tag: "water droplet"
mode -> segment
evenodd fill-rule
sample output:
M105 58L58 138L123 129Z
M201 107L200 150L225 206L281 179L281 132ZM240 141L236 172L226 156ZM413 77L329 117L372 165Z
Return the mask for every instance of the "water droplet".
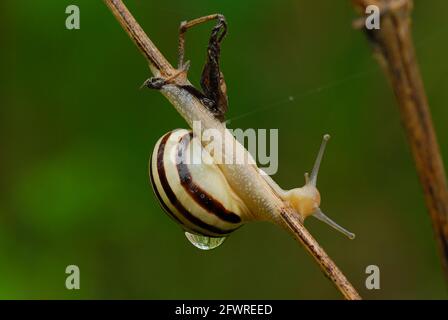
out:
M187 232L185 232L185 235L188 240L196 247L202 250L210 250L216 248L222 244L225 241L226 237L217 238L198 235Z

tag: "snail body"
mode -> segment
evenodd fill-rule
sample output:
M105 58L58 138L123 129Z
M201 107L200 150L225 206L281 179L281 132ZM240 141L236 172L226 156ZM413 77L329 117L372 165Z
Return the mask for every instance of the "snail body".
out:
M227 33L227 23L221 13L181 22L179 41L179 63L176 72L162 75L156 67L153 71L156 76L145 81L143 86L160 91L172 104L194 131L179 129L168 132L156 144L149 165L150 180L155 194L165 212L183 228L188 239L198 247L208 249L218 246L230 234L249 221L269 221L287 227L281 213L295 211L302 222L309 216L314 216L350 237L355 237L324 215L320 209L320 194L316 187L317 176L324 149L329 136L325 136L310 177L306 176L305 187L288 190L283 190L267 175L259 169L249 153L226 128L225 115L228 108L227 88L220 67L221 42ZM207 58L201 77L201 90L193 86L187 79L189 63L184 61L185 37L186 30L196 25L214 19L218 20L211 33L207 49ZM195 136L193 132L203 136L205 131L218 132L213 137L213 144L217 148L209 150L210 140ZM202 128L194 128L198 122Z
M193 131L178 129L169 132L160 138L156 144L152 154L149 167L150 179L154 192L161 206L168 215L181 226L186 233L188 238L202 239L224 238L247 222L257 220L270 220L277 223L276 217L271 217L259 211L269 212L269 208L260 209L260 205L251 205L251 201L241 199L234 191L222 170L231 170L233 165L218 165L208 151L204 149L199 138L193 135ZM286 204L294 208L303 220L311 215L323 221L353 239L353 235L338 225L320 211L320 194L316 187L317 175L328 136L326 135L324 139L314 166L311 176L305 175L306 183L304 187L285 191L278 186L269 176L263 174L266 181L275 193L279 195Z

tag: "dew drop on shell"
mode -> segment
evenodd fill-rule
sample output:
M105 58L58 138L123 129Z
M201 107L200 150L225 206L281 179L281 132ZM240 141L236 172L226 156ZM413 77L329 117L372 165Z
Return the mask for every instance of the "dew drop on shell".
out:
M210 237L194 234L185 231L185 235L188 240L197 248L203 250L211 250L216 248L220 246L226 239L226 237L214 238L216 237Z

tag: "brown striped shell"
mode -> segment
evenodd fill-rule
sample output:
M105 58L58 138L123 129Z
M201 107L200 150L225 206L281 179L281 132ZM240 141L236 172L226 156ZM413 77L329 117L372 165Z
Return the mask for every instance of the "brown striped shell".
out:
M194 137L191 131L183 129L167 132L156 144L150 162L150 178L153 189L164 211L186 231L196 234L211 237L223 237L237 229L246 221L250 211L243 202L230 187L219 167L214 163L212 158L208 152L204 150L198 138Z

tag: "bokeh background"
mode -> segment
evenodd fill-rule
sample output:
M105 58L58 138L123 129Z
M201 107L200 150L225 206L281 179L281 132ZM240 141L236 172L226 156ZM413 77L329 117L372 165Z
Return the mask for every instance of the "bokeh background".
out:
M233 235L218 249L208 252L199 251L187 242L180 229L162 212L151 190L147 175L147 163L154 144L161 135L174 128L185 127L185 123L167 101L157 92L138 88L150 74L145 61L102 1L81 0L39 1L1 1L0 8L0 298L58 298L226 299L339 299L339 295L305 251L282 229L263 223L247 225ZM127 0L128 6L156 44L172 63L176 62L177 32L180 21L216 12L226 14L230 30L222 49L222 64L229 91L231 128L279 128L279 170L275 178L285 189L302 185L304 172L311 169L323 133L333 135L321 170L319 185L323 198L322 209L338 222L357 234L356 240L350 241L316 220L308 219L306 225L364 296L369 299L448 299L429 220L393 95L361 32L352 29L351 22L356 16L349 1L267 0L223 1ZM445 164L448 157L447 22L448 2L441 0L415 1L414 32L418 55ZM189 78L198 85L211 24L199 27L187 35L187 57L192 63ZM79 265L81 272L81 291L65 290L65 267L71 264ZM74 3L81 8L81 29L73 32L65 28L65 7ZM381 268L381 290L365 290L365 268L372 263Z

